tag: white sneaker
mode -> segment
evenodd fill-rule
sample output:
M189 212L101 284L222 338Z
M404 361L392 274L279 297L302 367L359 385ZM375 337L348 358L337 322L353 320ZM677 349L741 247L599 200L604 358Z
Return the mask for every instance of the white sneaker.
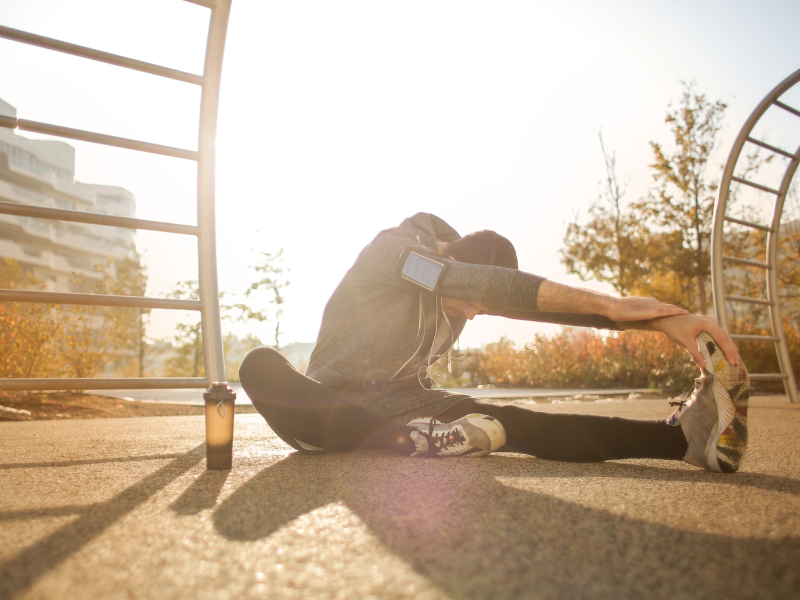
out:
M701 333L697 339L698 348L705 359L705 368L696 382L695 387L678 406L674 414L668 419L667 423L681 426L688 443L688 449L684 461L712 471L732 473L739 469L745 453L748 435L747 426L747 413L749 393L749 377L744 366L736 367L731 366L713 339L707 333Z
M425 418L415 419L407 423L408 426L416 428L410 435L416 446L416 450L411 457L428 457L483 456L499 449L506 444L506 435L502 424L491 416L480 414L471 414L450 423L443 423L433 418Z

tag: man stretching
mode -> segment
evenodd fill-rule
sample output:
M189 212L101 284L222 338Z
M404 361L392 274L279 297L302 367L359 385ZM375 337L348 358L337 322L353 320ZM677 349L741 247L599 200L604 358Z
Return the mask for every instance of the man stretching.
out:
M435 215L419 213L392 229L384 230L362 251L329 300L305 376L297 372L275 349L259 348L248 354L239 370L241 383L254 405L277 435L297 450L308 452L385 449L416 457L480 456L495 451L527 453L544 459L580 462L630 458L679 459L712 471L733 472L740 467L747 441L746 418L749 380L734 343L709 317L690 315L685 310L648 298L619 298L558 284L519 270L515 249L508 239L486 230L463 237ZM584 415L543 413L513 405L500 405L433 387L428 370L439 359L450 360L451 349L467 322L479 314L500 315L508 318L619 330L636 329L660 332L688 351L703 373L668 420L647 421Z

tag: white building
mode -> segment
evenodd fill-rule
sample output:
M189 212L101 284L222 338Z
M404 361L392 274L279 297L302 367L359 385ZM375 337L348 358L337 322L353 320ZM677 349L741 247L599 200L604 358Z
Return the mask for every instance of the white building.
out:
M135 252L135 230L104 226L65 222L0 214L0 257L16 259L23 268L43 283L46 291L88 292L102 275L96 270L98 266L113 274L117 261ZM135 217L135 197L122 187L81 183L74 181L75 149L65 142L30 140L9 129L0 127L0 201L129 217ZM16 109L0 98L0 114L16 118ZM73 284L73 273L78 274L85 282L79 285Z

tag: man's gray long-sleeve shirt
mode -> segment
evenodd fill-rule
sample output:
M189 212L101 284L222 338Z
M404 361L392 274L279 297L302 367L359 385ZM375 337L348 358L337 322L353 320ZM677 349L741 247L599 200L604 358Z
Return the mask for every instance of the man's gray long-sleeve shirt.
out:
M459 234L440 218L430 214L419 213L401 222L400 226L382 231L365 247L332 295L325 309L316 345L305 374L326 385L353 393L374 391L382 386L407 383L419 385L417 374L418 364L407 364L413 356L427 355L425 317L439 311L436 296L483 303L494 307L485 313L517 319L612 329L617 328L612 321L603 316L542 312L537 309L537 293L543 278L519 270L459 262L437 255L437 241L451 243L460 238ZM439 281L435 294L399 276L404 253L410 246L419 253L429 255L446 264ZM449 318L453 342L463 330L466 319Z

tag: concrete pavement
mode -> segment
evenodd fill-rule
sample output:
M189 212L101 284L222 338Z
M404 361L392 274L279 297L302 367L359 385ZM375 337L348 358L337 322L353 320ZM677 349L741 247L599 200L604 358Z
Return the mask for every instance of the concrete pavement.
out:
M679 462L632 460L593 464L556 463L521 455L497 454L481 459L417 460L369 450L329 456L300 456L290 451L255 414L237 416L234 468L230 473L204 471L203 417L187 417L0 423L0 598L184 598L494 598L800 598L800 406L789 405L784 396L754 398L750 413L751 447L743 472L733 475L711 474ZM664 400L536 405L537 410L610 414L639 418L663 418L669 410Z

